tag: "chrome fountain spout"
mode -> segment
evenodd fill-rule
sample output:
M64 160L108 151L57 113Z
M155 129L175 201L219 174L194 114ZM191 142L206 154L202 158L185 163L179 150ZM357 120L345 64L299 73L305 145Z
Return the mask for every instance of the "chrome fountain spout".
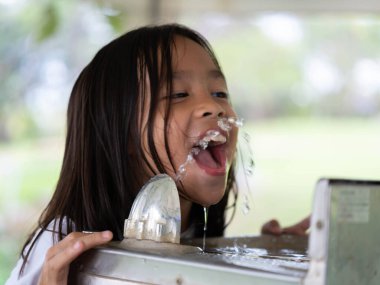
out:
M179 197L176 185L172 178L165 174L159 174L150 179L142 188L138 194L132 206L128 219L125 220L124 227L124 238L132 238L140 240L151 240L159 242L178 243L180 242L181 217Z

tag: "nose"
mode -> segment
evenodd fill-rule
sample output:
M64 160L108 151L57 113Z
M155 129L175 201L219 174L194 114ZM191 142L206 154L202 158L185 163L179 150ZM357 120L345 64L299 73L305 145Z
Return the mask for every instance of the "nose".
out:
M208 117L215 118L222 117L226 115L226 112L222 105L218 102L217 101L218 99L209 95L204 95L199 101L198 105L197 103L196 112L195 110L196 117L201 118Z

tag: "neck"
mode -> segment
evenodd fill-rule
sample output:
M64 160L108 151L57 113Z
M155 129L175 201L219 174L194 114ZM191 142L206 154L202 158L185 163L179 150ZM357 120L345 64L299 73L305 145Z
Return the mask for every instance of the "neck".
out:
M189 226L189 221L190 213L192 205L192 202L184 199L182 198L180 198L181 217L181 232L184 232Z

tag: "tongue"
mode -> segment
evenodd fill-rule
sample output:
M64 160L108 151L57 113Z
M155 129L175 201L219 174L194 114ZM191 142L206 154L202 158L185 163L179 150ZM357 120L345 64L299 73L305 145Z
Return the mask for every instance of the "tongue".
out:
M220 167L219 163L216 161L215 160L210 152L211 151L205 150L200 150L200 151L194 158L197 162L198 164L211 168L216 168Z

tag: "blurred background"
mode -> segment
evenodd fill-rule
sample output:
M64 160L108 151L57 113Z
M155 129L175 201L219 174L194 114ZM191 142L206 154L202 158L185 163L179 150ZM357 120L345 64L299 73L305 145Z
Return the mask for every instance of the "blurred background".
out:
M112 39L132 28L153 23L179 22L199 31L210 41L215 50L227 79L234 106L246 123L243 129L251 136L250 144L255 164L253 175L239 179L241 192L250 196L250 212L243 211L244 195L240 195L236 217L226 231L229 236L258 234L262 224L273 217L277 217L284 226L296 222L310 213L313 189L318 177L380 179L380 3L372 0L353 1L331 0L310 1L302 0L215 0L211 1L129 0L85 0L81 1L67 0L0 0L0 258L0 283L4 282L18 257L22 243L50 198L59 174L65 136L65 114L69 95L74 82L80 71L92 58L97 50Z

